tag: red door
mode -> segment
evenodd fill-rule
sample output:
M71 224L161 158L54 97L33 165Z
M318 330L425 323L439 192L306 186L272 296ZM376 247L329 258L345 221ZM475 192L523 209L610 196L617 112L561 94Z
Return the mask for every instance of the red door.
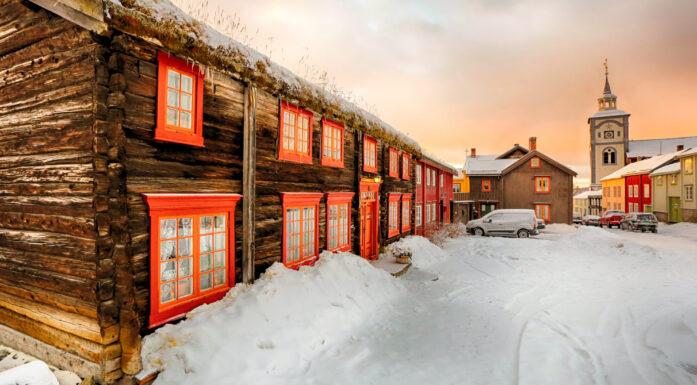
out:
M360 222L361 230L361 257L368 259L374 259L375 255L375 245L373 224L374 214L374 203L372 202L361 203L361 211L360 213L361 217Z

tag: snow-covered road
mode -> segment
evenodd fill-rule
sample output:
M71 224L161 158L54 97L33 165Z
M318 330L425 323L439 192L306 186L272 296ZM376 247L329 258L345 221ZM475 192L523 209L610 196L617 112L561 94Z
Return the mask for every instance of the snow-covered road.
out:
M462 237L446 242L441 259L415 258L415 267L397 281L382 301L361 299L360 288L354 287L349 297L352 308L345 313L321 312L322 321L307 326L323 336L320 346L315 340L310 350L302 338L288 338L288 334L297 334L292 325L278 336L268 336L275 351L262 356L248 350L249 358L240 358L246 364L230 368L230 383L246 383L253 378L257 384L620 384L697 384L697 240L660 234L634 233L585 227L577 230L567 226L552 226L546 233L532 239ZM177 361L172 355L157 356L170 367L180 361L192 366L187 371L200 371L189 357ZM264 358L278 361L273 365L249 365ZM338 298L332 306L344 308L348 303ZM371 281L373 290L385 290ZM286 345L277 341L284 338L292 342ZM363 317L346 317L364 311ZM259 330L260 335L267 335L270 331ZM163 378L180 378L178 374ZM342 330L338 334L332 325Z

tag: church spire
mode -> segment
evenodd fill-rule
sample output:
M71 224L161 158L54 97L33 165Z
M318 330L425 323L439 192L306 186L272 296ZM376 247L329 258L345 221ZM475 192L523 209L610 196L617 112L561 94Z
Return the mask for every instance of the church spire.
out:
M609 81L608 72L607 57L603 63L605 70L605 82L604 93L602 97L598 99L599 111L612 110L616 110L616 101L617 97L611 92Z
M605 68L605 81L604 94L612 94L609 83L608 75L608 71L607 58L606 58L603 63Z

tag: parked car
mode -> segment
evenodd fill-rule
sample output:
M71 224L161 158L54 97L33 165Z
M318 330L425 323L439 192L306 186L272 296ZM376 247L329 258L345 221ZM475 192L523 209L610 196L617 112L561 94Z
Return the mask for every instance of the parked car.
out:
M499 209L491 212L481 218L469 221L466 225L468 233L479 236L488 235L493 235L516 236L520 238L526 238L533 234L537 234L537 219L534 210L526 209Z
M625 215L620 223L620 229L631 231L640 230L641 232L648 231L655 233L657 232L657 225L658 221L654 214L650 213L633 212Z
M536 230L540 230L545 228L546 226L546 224L544 220L540 218L537 218Z
M582 222L582 217L581 213L577 212L573 212L573 218L572 220L573 224L581 224Z
M613 226L620 227L620 222L626 213L618 210L606 210L599 219L601 227L607 226L608 228L612 228Z
M586 226L600 226L600 217L596 215L587 215L582 218L582 224Z

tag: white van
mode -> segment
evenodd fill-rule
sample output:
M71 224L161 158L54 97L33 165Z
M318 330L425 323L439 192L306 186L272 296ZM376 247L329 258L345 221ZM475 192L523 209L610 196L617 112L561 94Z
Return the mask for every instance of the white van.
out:
M488 235L497 235L516 236L520 238L526 238L537 233L536 227L537 219L534 210L528 209L498 209L487 214L482 218L469 221L466 225L467 231L471 234L479 236Z

